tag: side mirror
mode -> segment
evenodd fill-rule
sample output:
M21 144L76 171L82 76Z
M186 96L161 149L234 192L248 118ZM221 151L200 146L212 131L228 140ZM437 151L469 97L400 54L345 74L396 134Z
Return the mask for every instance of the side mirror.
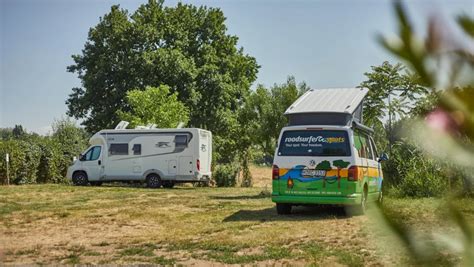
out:
M381 153L380 157L378 158L378 162L388 161L387 160L389 159L388 155L384 154L386 153Z
M81 154L79 156L79 160L81 161L85 161L85 155Z

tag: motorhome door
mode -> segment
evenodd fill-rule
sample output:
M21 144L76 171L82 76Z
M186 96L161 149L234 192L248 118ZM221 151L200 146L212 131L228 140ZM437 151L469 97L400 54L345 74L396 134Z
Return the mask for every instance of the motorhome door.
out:
M86 172L88 177L89 181L96 181L100 179L103 175L104 171L104 165L102 161L102 146L93 146L81 157L82 167Z

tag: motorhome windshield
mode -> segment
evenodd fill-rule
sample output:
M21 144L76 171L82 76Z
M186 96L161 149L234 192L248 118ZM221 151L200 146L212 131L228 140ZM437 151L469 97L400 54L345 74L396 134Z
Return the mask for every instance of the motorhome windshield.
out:
M349 156L351 155L348 135L346 131L338 130L292 130L290 131L285 131L282 136L278 150L278 155L281 156Z

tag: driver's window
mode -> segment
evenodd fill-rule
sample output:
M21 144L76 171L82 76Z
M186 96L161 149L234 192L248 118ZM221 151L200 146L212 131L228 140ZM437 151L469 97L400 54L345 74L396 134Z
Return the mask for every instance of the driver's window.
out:
M93 147L87 151L84 157L86 161L93 161L98 159L100 155L101 149L101 147L99 146L95 146Z

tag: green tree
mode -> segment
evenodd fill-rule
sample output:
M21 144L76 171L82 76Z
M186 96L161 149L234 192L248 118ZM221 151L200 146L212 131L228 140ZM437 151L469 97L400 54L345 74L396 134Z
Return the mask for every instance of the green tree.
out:
M363 116L364 124L376 129L384 129L383 121L388 115L388 133L378 131L376 133L375 139L380 147L385 147L383 139L388 138L388 147L390 151L393 140L393 132L392 121L405 116L415 106L416 102L428 92L427 89L419 84L419 78L413 74L409 73L403 65L399 63L393 65L386 61L379 66L371 66L372 71L364 74L368 79L362 82L359 87L369 88L369 91L364 101L364 112ZM381 132L384 136L379 136Z
M170 94L170 88L164 84L158 87L147 87L144 91L140 90L127 91L126 102L130 107L130 111L126 112L119 110L118 113L118 117L122 120L129 121L132 128L138 125L156 124L160 128L174 128L181 122L188 123L189 119L189 112L187 107L183 103L178 100L178 94L177 92Z
M336 160L334 161L333 162L333 166L337 167L338 173L338 178L337 176L338 184L338 188L340 188L340 170L349 166L350 162L346 162L342 160Z
M300 96L310 88L303 82L298 84L293 76L289 76L286 82L282 84L275 84L269 90L260 84L255 91L250 96L246 106L254 119L254 123L251 126L253 130L251 134L253 144L257 144L264 153L265 163L271 163L277 140L281 129L287 125L288 121L284 113L289 106Z
M42 159L44 163L48 160L49 164L54 164L50 162L58 162L58 173L65 177L68 167L71 163L74 156L78 156L88 145L88 136L85 130L78 127L72 119L66 117L54 121L52 125L53 133L51 137L53 142L46 142L43 146L43 150L46 156ZM48 177L44 179L54 179L57 177Z
M363 74L368 78L360 84L359 87L369 88L369 92L364 101L364 112L363 116L365 124L371 126L381 122L385 116L401 116L405 115L416 101L418 99L428 92L427 89L418 84L418 79L414 75L406 71L406 68L400 63L393 65L386 61L379 66L371 66L372 71Z
M20 139L26 136L27 134L22 125L15 125L12 131L13 138L18 139Z
M198 7L179 3L174 7L165 7L162 1L150 0L147 4L141 5L132 15L117 6L112 6L111 11L103 16L95 27L90 29L88 39L81 54L73 56L74 64L68 67L68 71L77 74L82 83L82 87L74 88L67 101L69 115L82 119L87 131L94 131L115 126L119 121L117 110L129 112L131 108L125 100L126 92L132 89L144 90L146 86L168 85L172 93L178 92L178 99L188 107L190 116L189 125L213 131L216 151L232 153L221 148L232 142L233 134L238 126L237 115L250 91L251 84L255 81L258 68L255 58L244 53L243 48L237 47L238 37L226 33L225 16L219 8Z

